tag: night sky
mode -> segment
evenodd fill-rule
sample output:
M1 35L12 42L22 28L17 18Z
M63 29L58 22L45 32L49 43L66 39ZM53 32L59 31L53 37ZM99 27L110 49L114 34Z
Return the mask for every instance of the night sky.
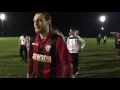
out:
M56 27L59 27L60 31L65 35L68 35L69 30L71 27L75 27L75 28L79 29L81 38L82 37L95 37L100 33L106 34L106 35L110 36L110 32L116 32L120 31L120 12L50 12L51 15L53 20L52 21L52 25ZM19 36L23 33L27 33L25 34L30 35L34 34L33 21L33 19L35 12L4 12L6 15L6 20L4 20L3 25L3 32L5 36ZM105 15L106 16L106 20L103 25L105 29L104 29L103 33L101 29L102 25L102 24L99 19L101 15ZM2 27L2 23L0 21L0 27Z

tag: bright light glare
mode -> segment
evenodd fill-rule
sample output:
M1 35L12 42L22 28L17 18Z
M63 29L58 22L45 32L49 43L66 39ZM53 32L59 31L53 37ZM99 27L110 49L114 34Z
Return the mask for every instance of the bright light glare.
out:
M5 14L1 14L0 17L1 20L4 20L5 18Z
M103 26L101 29L104 30Z
M106 16L101 16L100 19L101 22L104 22L106 18L104 17Z

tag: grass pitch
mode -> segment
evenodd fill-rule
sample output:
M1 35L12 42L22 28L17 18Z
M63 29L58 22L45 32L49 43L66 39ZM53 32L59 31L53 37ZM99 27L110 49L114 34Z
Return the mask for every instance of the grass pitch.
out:
M86 46L83 51L79 53L79 65L80 69L79 70L79 74L75 77L78 78L120 78L120 59L116 58L117 52L115 48L114 41L114 39L109 39L108 37L107 44L105 45L103 45L103 41L101 41L101 45L99 46L97 46L96 39L94 38L84 38L85 42L86 42ZM21 59L19 53L19 45L18 43L19 37L3 37L5 38L0 37L0 78L26 78L27 69L28 65L28 63L21 62Z

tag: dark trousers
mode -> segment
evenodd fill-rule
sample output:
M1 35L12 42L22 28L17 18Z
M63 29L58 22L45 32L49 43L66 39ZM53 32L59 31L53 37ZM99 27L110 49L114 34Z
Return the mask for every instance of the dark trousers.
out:
M78 53L71 53L72 58L73 60L72 65L73 63L73 75L77 74L75 73L78 72L78 63L79 65Z
M26 46L22 45L20 47L20 55L23 61L24 59L26 63L27 59L27 50Z
M100 45L100 40L97 40L97 45Z
M115 40L115 47L117 50L117 42Z
M106 44L106 40L104 40L103 44Z

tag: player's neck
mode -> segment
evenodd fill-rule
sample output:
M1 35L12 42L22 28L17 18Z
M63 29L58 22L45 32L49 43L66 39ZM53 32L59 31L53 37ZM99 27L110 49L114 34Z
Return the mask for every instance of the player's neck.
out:
M42 39L46 39L49 33L49 30L46 30L46 32L40 33L40 38Z

